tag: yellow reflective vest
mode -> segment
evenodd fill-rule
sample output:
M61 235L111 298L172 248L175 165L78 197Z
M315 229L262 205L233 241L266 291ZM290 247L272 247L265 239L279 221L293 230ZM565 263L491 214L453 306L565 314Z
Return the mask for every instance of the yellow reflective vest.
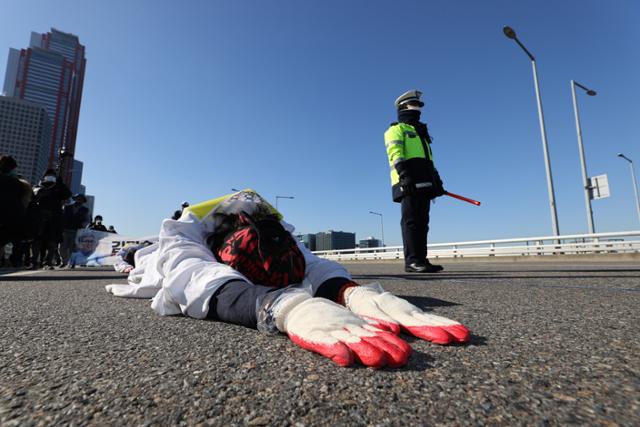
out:
M390 175L394 200L398 201L402 196L399 186L399 178L398 169L401 168L412 178L414 183L434 183L435 168L434 168L432 152L430 146L429 141L423 141L418 134L414 126L406 123L393 123L384 134L385 144L387 154L390 168ZM400 168L397 164L402 163Z

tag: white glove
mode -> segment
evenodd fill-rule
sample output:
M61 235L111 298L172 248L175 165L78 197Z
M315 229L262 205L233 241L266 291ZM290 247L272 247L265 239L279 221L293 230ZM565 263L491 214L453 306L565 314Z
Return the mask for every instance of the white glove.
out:
M458 322L447 318L426 313L407 301L381 289L377 289L366 286L358 286L348 289L345 293L345 306L354 313L369 320L375 326L398 333L401 327L415 336L437 344L465 343L470 339L470 333L468 329Z
M324 298L313 298L304 292L287 297L276 303L273 313L277 327L281 332L287 333L291 340L304 349L321 354L342 366L348 366L357 361L366 366L377 368L385 366L396 367L405 365L411 352L411 347L404 340L389 332L378 329L349 311L344 307Z

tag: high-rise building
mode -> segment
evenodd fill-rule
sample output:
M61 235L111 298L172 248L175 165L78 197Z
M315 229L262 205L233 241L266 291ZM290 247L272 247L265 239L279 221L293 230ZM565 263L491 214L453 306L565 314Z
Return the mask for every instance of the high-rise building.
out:
M69 187L72 193L75 194L81 193L81 189L82 185L81 186L83 166L83 162L74 159L73 162L72 178L70 187Z
M299 234L295 236L296 240L297 240L302 243L307 248L312 251L316 251L316 235L314 234Z
M81 191L82 194L85 194L87 201L85 205L89 210L90 215L93 221L93 219L95 202L95 198L93 195L89 195L84 192L86 191Z
M10 49L4 85L5 96L15 97L42 105L47 111L51 124L51 136L48 148L48 167L60 167L60 171L65 182L70 185L72 180L73 164L86 61L85 54L85 47L81 45L77 36L52 29L51 32L43 34L32 33L30 47L25 49ZM62 153L66 154L60 158Z
M329 230L330 231L316 233L316 250L320 251L342 249L350 249L355 248L355 233L346 232Z
M360 240L359 243L359 247L362 248L374 248L381 247L381 241L373 237L369 237L366 239Z
M77 193L85 195L87 201L85 205L89 210L91 216L93 219L93 212L95 204L95 196L87 194L86 192L86 188L84 185L80 185Z
M21 175L32 184L36 184L42 177L47 167L48 161L48 143L50 139L50 132L51 128L47 112L44 107L31 102L9 97L0 96L0 154L11 155L16 161L18 165L16 172Z

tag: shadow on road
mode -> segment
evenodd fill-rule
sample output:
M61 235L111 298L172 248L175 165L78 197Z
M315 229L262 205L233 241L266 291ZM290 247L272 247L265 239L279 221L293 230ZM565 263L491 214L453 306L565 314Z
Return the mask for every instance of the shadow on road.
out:
M423 372L429 369L433 368L434 357L424 352L412 348L412 352L407 365L397 368L384 367L383 370L388 371L392 371L405 372L410 371L419 372ZM371 368L357 363L348 367L349 369L358 370L367 370ZM403 334L402 338L408 342L412 342L411 338Z
M16 276L0 276L0 282L5 281L10 282L33 281L79 281L102 280L106 280L111 279L120 281L125 284L127 276L122 274L94 275L68 275L70 276L57 275L45 276L37 274L38 275Z
M435 358L429 354L419 351L414 348L409 360L408 364L400 368L403 371L418 371L422 372L432 368Z
M433 368L434 357L424 352L417 350L412 345L413 351L407 365L401 368L404 371L411 371L422 372L427 370ZM464 344L451 344L450 346L460 347L477 346L487 346L487 338L480 336L472 335L469 342ZM421 339L403 334L401 337L411 344L412 343L422 341Z
M508 271L509 275L504 275L500 272L495 272L491 275L478 275L474 273L466 274L416 274L406 275L402 274L374 275L370 276L366 275L353 275L354 280L370 280L375 279L379 280L400 279L410 281L421 281L454 280L501 280L524 279L591 279L614 278L631 278L640 277L640 275L616 275L612 274L600 275L577 275L573 276L569 275L514 275L512 271ZM576 273L574 272L566 272L569 273Z
M414 305L424 310L430 307L455 306L460 305L460 304L435 298L419 296L397 295L399 297L404 299L408 301Z
M598 269L554 269L554 270L542 268L538 270L532 269L522 270L518 269L498 270L489 271L479 270L469 270L468 273L482 273L487 274L503 272L508 273L602 273L606 272L623 273L640 273L640 268L636 269L629 268L621 269L614 268ZM444 274L448 273L445 270ZM457 274L457 272L453 274Z
M487 344L487 338L482 336L472 334L469 342L464 345L475 346L486 346Z

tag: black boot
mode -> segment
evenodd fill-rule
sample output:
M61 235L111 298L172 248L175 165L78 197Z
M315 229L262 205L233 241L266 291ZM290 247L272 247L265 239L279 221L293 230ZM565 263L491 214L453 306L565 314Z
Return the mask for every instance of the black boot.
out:
M405 272L414 273L423 273L427 272L427 267L425 264L417 263L412 263L410 264L405 266Z
M440 265L431 264L428 259L426 260L425 261L425 265L426 269L425 272L432 273L434 273L439 272L443 270L443 267Z

